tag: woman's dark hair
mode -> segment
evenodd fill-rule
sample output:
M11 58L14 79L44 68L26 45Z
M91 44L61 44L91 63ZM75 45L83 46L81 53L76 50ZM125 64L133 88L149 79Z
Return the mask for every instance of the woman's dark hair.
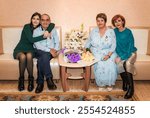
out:
M33 27L32 20L34 16L38 16L41 20L41 14L37 12L35 12L31 17L30 22L30 26L34 29ZM37 27L41 25L39 23L39 25Z
M107 17L105 13L99 13L98 15L97 13L96 20L99 18L105 19L104 20L106 24L107 21Z
M125 19L122 15L118 14L114 16L111 21L113 26L115 27L115 22L118 18L122 18L121 19L123 22L123 27L125 27L126 20Z

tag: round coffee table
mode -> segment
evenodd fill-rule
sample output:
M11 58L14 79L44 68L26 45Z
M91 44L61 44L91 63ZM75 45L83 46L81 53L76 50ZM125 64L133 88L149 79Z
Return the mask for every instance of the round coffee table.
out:
M61 71L60 75L62 86L64 92L69 91L69 86L67 80L69 78L73 78L70 73L67 73L67 68L75 69L77 68L81 68L83 69L83 73L81 73L81 78L85 79L84 80L84 84L82 89L87 92L88 91L91 75L91 66L98 61L96 60L89 62L84 62L80 61L79 63L68 63L64 61L64 56L63 54L59 54L59 59L58 57L60 68L60 73Z

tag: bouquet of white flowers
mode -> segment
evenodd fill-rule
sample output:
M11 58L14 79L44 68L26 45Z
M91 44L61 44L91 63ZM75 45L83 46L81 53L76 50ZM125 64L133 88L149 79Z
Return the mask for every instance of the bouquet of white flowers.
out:
M80 28L81 29L72 29L69 33L68 31L65 35L65 48L69 49L70 50L74 50L80 52L82 52L87 39L87 34L88 36L87 32L83 30L84 28L83 23Z

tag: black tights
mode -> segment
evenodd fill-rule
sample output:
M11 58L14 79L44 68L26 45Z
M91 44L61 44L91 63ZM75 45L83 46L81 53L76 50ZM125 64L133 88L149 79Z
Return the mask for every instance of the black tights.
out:
M33 57L31 52L25 53L22 52L18 53L16 57L19 61L19 71L20 77L24 77L24 73L26 68L27 68L27 70L29 77L33 77Z

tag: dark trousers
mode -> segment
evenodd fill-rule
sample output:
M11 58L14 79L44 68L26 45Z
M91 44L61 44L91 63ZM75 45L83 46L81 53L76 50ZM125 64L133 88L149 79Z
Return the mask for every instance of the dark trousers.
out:
M50 61L53 57L52 56L49 52L45 52L40 50L36 50L37 65L37 77L38 75L37 79L37 83L39 84L43 84L44 82L44 77L45 75L46 79L49 79L53 77L50 65Z

